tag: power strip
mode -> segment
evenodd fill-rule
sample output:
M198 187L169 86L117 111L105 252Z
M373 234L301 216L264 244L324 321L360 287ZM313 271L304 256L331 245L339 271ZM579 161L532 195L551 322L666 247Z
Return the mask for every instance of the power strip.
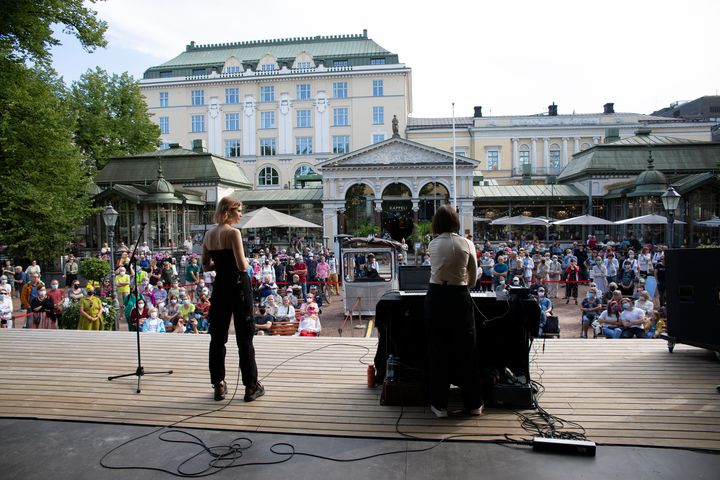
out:
M595 456L596 452L596 443L591 441L573 440L539 437L535 437L532 442L533 446L533 450L540 451L557 453L572 454L587 456Z

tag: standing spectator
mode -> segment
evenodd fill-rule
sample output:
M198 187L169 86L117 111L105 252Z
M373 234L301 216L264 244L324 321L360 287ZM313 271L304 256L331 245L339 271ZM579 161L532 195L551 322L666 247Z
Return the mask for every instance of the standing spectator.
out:
M0 276L0 289L4 292L10 297L12 293L12 285L8 283L8 277L4 274Z
M547 324L547 317L552 315L552 307L553 309L552 301L546 296L546 292L545 288L541 286L537 291L537 298L538 304L540 308L540 317L538 329L538 337L542 337L544 329Z
M624 296L629 296L633 295L635 286L636 278L636 273L633 267L633 261L630 259L623 261L623 267L619 275L619 286L621 291Z
M562 267L557 255L553 254L550 260L548 274L549 272L549 281L548 296L552 298L557 299L558 298L559 286L562 274Z
M118 299L121 305L126 305L126 298L130 293L130 276L126 272L125 267L120 267L117 272L115 279L115 283L116 291L118 295Z
M4 291L0 291L0 323L1 328L7 328L11 327L13 306L11 297Z
M617 259L614 253L612 251L608 252L604 262L606 269L606 276L608 284L613 282L617 282L617 277L619 268L619 264Z
M339 295L339 279L337 265L337 261L334 252L330 251L327 258L327 262L329 266L329 274L328 279L330 292L334 295Z
M550 269L549 264L550 259L542 256L537 264L536 272L536 276L537 282L544 286L548 285L547 283L549 279L549 273Z
M648 272L652 267L652 260L651 256L647 247L643 247L639 254L637 259L637 263L638 271L640 278L647 278Z
M203 271L202 275L205 286L208 290L209 294L213 293L212 292L213 283L215 279L217 273L213 270L205 270L207 271Z
M326 258L324 255L320 255L319 260L316 267L316 276L318 283L318 290L321 296L326 295L325 299L326 303L330 304L329 293L328 281L330 273L330 267L326 260Z
M50 290L47 294L50 299L51 299L54 306L53 315L56 321L62 313L65 296L65 291L59 288L59 284L58 280L54 279L50 283Z
M505 282L508 275L509 269L508 265L506 263L506 258L503 254L497 257L497 261L494 265L492 270L493 280L493 290L495 290L501 282Z
M569 266L565 270L565 274L564 279L566 283L566 304L569 304L571 296L574 300L576 305L578 305L577 299L578 295L578 282L580 278L580 269L577 264L577 260L573 257L570 261Z
M596 284L601 296L607 289L607 270L602 258L603 257L597 256L591 271L591 279Z
M2 269L2 276L6 277L7 283L8 281L11 288L11 290L8 295L12 295L13 292L14 282L13 282L15 270L10 260L6 260Z
M308 252L306 263L307 273L307 282L314 285L317 281L317 260L312 252Z
M155 286L162 278L162 266L158 264L157 259L152 259L150 263L149 270L149 275L150 285Z
M664 308L666 300L665 298L666 286L665 280L666 268L664 262L664 256L658 258L658 260L655 266L655 273L657 289L657 293L659 301L659 305Z
M189 264L186 269L185 276L186 289L188 293L190 301L192 301L194 297L195 287L197 283L200 279L200 268L198 264L197 258L192 258Z
M578 258L574 255L572 250L568 248L563 258L562 263L562 271L565 271L570 264L570 260L574 259L577 264Z
M270 259L266 257L262 262L260 274L262 279L265 279L269 274L273 282L276 282L275 270L273 265L271 263Z
M77 278L78 274L78 264L74 255L70 254L64 268L65 286L69 288Z
M295 263L293 271L293 275L298 275L298 280L302 290L301 295L302 293L303 299L307 294L307 272L308 274L307 266L304 261L302 256L299 254L295 254Z
M80 315L77 328L79 330L103 330L102 309L102 302L95 294L94 288L90 285L88 285L87 294L80 302Z
M485 251L482 256L479 267L480 273L479 282L480 284L478 288L484 291L492 291L493 275L493 268L495 263L490 252L489 251Z
M172 268L172 264L169 262L164 262L162 267L161 274L161 280L164 285L171 285L172 281L175 276Z
M38 289L38 295L31 300L32 320L33 328L41 328L41 326L51 328L56 328L54 313L54 305L51 299L47 295L45 286L43 286ZM44 317L46 321L43 324L42 320Z
M80 301L85 296L80 286L79 280L75 280L68 291L67 295L71 302L75 303Z
M535 265L534 261L527 251L524 251L521 259L522 265L522 270L524 281L526 286L528 286L532 283L533 271L535 269Z
M40 266L38 265L36 260L32 260L30 265L26 268L25 272L28 277L30 277L34 274L36 274L40 277L41 271Z
M123 251L120 257L117 262L117 266L118 268L122 267L125 268L126 272L131 275L133 274L132 270L131 269L131 262L127 251Z
M183 243L183 247L184 251L188 254L192 253L192 249L193 245L192 238L191 236L187 236L187 237Z
M39 274L32 274L30 277L30 282L24 285L21 295L21 307L26 310L26 313L30 314L32 301L38 296L38 291L40 287L46 287L39 279ZM28 315L25 322L25 328L30 328L31 319Z
M138 264L140 268L144 271L149 273L150 265L150 260L147 256L146 254L142 253L141 252L140 257Z
M14 275L13 280L14 288L16 297L20 298L23 289L26 281L26 277L23 271L21 266L16 266Z
M577 264L580 269L580 278L578 279L587 280L588 278L588 272L586 260L588 259L588 252L583 244L579 244L574 252L574 254L577 260Z
M280 285L284 284L286 280L285 275L285 266L281 260L280 255L277 255L274 259L272 266L274 271L275 281Z

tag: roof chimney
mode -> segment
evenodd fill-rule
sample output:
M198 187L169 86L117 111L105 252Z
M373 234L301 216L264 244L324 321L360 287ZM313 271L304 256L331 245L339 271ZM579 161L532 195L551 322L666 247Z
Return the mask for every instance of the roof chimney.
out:
M605 104L604 105L604 114L614 114L614 103L607 103Z
M206 151L205 144L205 140L203 139L195 139L193 140L192 141L192 150L197 153L205 153Z
M475 106L474 109L474 118L481 118L482 116L482 106Z
M557 116L557 105L554 104L554 101L551 106L550 104L548 107L548 115L551 116Z

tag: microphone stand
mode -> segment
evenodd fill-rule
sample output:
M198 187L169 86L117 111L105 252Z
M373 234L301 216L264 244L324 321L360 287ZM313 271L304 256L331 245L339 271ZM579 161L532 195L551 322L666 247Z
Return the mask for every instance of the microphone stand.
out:
M108 381L120 378L128 377L133 375L137 377L137 389L136 393L141 393L141 378L146 375L154 375L163 374L168 375L173 373L173 370L166 371L146 372L142 366L141 355L140 330L140 320L138 311L136 330L137 356L137 367L135 372L108 377ZM134 281L135 306L136 312L140 294L137 282L137 260L136 253L141 239L143 235L146 224L144 221L141 225L140 232L132 252L130 260L132 273L135 276Z

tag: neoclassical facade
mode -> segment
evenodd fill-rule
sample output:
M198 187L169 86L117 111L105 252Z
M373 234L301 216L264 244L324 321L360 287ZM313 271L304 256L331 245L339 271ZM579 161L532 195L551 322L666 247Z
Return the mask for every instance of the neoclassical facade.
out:
M323 178L323 224L326 237L333 238L336 234L357 231L363 225L377 226L380 234L387 232L394 238L408 237L412 231L412 226L419 221L430 220L439 204L456 202L461 218L461 230L471 233L473 217L473 172L478 168L478 162L470 158L458 156L455 160L455 179L453 179L453 157L450 153L397 137L393 138L323 162L318 166Z

